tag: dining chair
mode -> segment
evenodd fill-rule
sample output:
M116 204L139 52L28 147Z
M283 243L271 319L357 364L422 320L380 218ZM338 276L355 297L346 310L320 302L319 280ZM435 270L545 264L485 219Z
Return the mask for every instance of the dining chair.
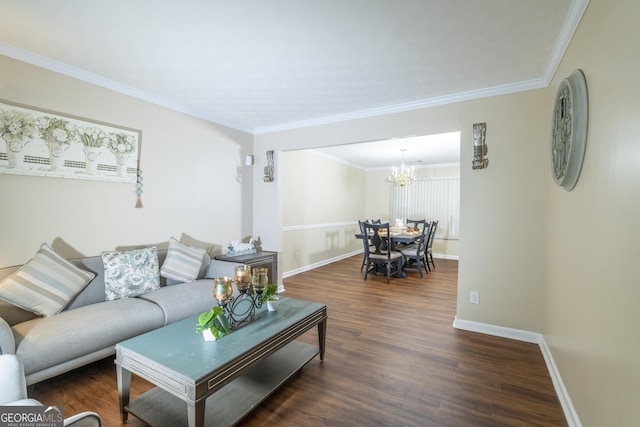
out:
M427 222L426 219L418 220L411 219L407 219L406 222L406 226L414 229Z
M428 240L425 252L427 259L427 267L430 271L431 269L429 265L429 260L435 270L435 265L433 257L432 249L433 243L435 237L437 226L439 221L431 221L431 225Z
M423 224L420 239L413 245L403 248L401 251L405 258L404 270L416 270L419 272L421 279L423 276L422 269L424 268L425 272L428 273L428 262L426 252L427 245L429 240L430 233L429 232L431 228Z
M388 237L390 233L389 223L379 224L372 224L364 222L363 224L365 232L365 236L370 236L371 246L365 244L365 262L366 266L364 279L366 282L369 273L383 272L386 274L388 284L392 275L397 277L403 270L404 264L404 256L400 251L390 250L382 250L383 240L378 233L383 229ZM378 267L384 267L383 271Z
M422 231L426 229L428 230L430 225L425 219L419 220L407 219L406 224L407 228L411 228L414 230L418 229L418 230ZM412 248L418 248L418 242L414 241L410 243L405 243L401 244L401 250Z
M370 246L370 242L366 230L364 226L365 221L360 221L359 219L358 224L359 222L360 235L362 236L363 248L363 257L361 267L361 271L363 271L364 267L366 264L367 255L367 250Z

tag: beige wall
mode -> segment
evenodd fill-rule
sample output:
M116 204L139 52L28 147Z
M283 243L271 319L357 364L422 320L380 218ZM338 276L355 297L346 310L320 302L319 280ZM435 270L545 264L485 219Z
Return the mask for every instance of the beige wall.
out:
M640 60L638 43L640 39L640 3L636 0L592 0L587 10L547 94L549 106L561 80L578 67L584 71L588 85L590 110L589 133L582 173L575 189L569 194L546 179L547 209L547 240L539 261L546 266L543 290L543 331L579 416L584 426L640 426L640 340L638 332L640 291L637 262L640 237L640 143L637 126L640 115Z
M639 32L640 3L633 0L592 0L549 88L386 116L255 136L256 150L306 148L326 145L327 140L336 144L461 130L461 229L457 316L461 319L542 333L547 343L583 426L640 425L640 365L637 326L640 315L635 303L640 300L640 287L634 258L640 238L640 148L636 126L640 112L640 57L636 55ZM588 82L590 102L589 136L582 176L571 193L555 186L550 176L548 154L551 110L558 83L577 67L584 70ZM487 170L471 171L472 123L486 121L490 164ZM480 305L469 304L469 290L478 290L482 296ZM279 210L277 195L270 195L274 212ZM254 217L254 227L259 231L265 225Z
M354 237L358 230L355 219L364 217L365 205L365 194L366 172L362 170L308 151L292 151L280 153L281 172L280 177L283 187L283 246L280 270L284 273L290 272L332 260L361 249L362 245Z
M472 124L478 122L487 121L490 166L487 170L472 171L470 167L461 167L461 194L460 259L458 316L464 319L538 332L541 327L543 269L535 266L544 242L549 116L547 91L539 90L435 108L329 125L255 136L256 150L302 148L325 145L329 140L337 144L411 135L461 131L461 165L470 165L472 154ZM257 194L255 204L265 203L275 212L281 211L277 196L261 197ZM471 289L480 291L482 304L469 305L469 293ZM259 218L254 218L254 228L259 235L263 231ZM261 183L256 182L255 192L260 193ZM276 223L269 231L281 227L282 223Z
M6 99L143 130L144 209L134 210L134 189L120 184L0 175L2 239L0 243L0 266L24 262L43 241L58 242L65 255L89 255L120 246L165 242L169 236L185 234L202 241L220 245L253 231L267 249L282 251L284 218L283 171L279 166L281 151L461 130L461 233L457 316L462 319L543 333L583 426L640 426L640 374L637 302L640 298L635 257L640 236L640 147L636 125L640 112L640 59L638 54L640 3L634 0L592 0L549 88L385 116L254 136L256 165L248 170L241 166L252 137L0 56L0 97ZM589 135L582 177L570 194L551 183L548 151L551 108L558 83L575 68L584 69L589 87L590 107ZM472 123L486 121L490 164L487 170L471 171ZM265 150L276 150L276 181L264 183L261 172L266 163ZM469 305L469 290L481 292L481 304Z
M137 245L166 244L170 236L204 244L217 252L230 241L251 233L252 199L252 168L243 167L242 156L251 152L251 136L151 104L5 57L0 55L0 98L46 109L142 130L141 164L144 180L142 200L145 208L135 209L135 186L130 184L10 175L0 175L0 184L2 237L0 241L0 266L18 265L28 260L43 242L49 242L65 256L96 255L105 250Z

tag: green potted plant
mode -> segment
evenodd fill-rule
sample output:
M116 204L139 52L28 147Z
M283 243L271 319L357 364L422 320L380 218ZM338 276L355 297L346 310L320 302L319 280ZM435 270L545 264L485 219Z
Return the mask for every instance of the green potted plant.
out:
M206 341L215 340L219 340L230 332L230 327L229 322L224 313L224 309L219 306L213 306L210 311L201 313L198 318L198 322L196 326L196 333L202 333Z
M261 296L261 300L262 304L267 304L268 311L277 311L277 306L279 301L279 297L277 296L278 284L270 284L265 287Z

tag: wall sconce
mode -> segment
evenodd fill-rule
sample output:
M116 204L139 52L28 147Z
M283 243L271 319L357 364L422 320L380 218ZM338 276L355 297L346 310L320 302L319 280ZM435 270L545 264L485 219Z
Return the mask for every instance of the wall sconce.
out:
M274 179L274 150L270 150L266 152L267 162L267 166L264 167L264 182L272 182Z
M484 169L488 167L489 160L485 157L488 151L488 148L485 142L486 132L486 122L481 123L477 123L473 124L473 140L474 138L473 147L473 156L472 169Z

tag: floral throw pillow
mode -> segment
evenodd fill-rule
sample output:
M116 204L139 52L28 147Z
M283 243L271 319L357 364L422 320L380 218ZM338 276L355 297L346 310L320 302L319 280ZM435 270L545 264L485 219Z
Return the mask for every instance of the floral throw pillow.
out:
M112 300L132 297L146 293L159 288L160 287L159 274L159 265L156 246L137 250L102 252L102 257L104 268L105 291L107 300Z

